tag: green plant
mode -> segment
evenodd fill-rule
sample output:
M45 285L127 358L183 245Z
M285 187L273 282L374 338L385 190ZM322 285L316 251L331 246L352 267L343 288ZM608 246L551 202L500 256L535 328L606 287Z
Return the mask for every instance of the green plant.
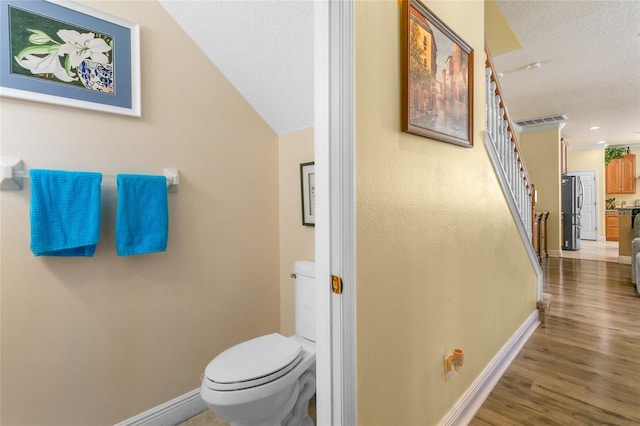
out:
M614 159L619 158L623 158L624 153L625 155L626 149L624 148L606 148L605 151L605 165L608 165L611 160Z

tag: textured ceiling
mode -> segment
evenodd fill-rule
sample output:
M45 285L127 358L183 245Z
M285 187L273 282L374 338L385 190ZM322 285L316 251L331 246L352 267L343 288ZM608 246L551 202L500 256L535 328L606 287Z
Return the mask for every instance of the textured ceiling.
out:
M554 1L499 1L495 2L523 47L494 57L496 67L504 76L501 81L507 106L514 121L542 116L566 114L568 119L562 133L572 147L581 146L599 147L596 141L605 140L611 145L640 143L640 0ZM159 0L165 8L278 135L313 126L313 2L308 0ZM527 71L525 65L539 61L542 67ZM598 130L590 131L589 126L601 126Z
M501 83L506 104L512 119L517 120L549 115L566 114L568 119L561 133L571 146L597 146L597 141L604 140L611 145L622 144L627 145L640 143L640 1L495 1L522 45L521 49L493 57L496 70L504 74ZM526 70L526 64L541 62L541 68ZM599 130L588 130L592 126L600 126Z
M278 135L313 126L314 113L313 96L313 3L309 0L208 0L202 1L180 0L160 0L160 3Z

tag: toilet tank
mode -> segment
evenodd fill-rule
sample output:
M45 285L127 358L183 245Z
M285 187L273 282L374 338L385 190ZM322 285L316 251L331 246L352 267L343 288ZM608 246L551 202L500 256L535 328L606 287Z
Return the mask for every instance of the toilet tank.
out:
M315 334L316 314L315 263L311 261L306 261L302 260L294 262L295 284L295 319L296 335L315 342L316 340Z

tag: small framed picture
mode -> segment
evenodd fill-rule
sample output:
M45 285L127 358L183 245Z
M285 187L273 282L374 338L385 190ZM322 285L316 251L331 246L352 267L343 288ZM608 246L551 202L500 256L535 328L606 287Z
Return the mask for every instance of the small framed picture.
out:
M315 181L314 162L310 162L301 164L300 165L301 187L302 213L302 225L307 226L315 226Z

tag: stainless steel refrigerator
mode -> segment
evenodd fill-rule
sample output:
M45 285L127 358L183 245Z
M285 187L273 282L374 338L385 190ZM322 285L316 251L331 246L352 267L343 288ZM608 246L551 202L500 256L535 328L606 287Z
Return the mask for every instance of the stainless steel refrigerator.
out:
M564 175L561 180L562 212L563 233L562 246L562 250L580 250L581 209L584 197L583 187L579 176Z

